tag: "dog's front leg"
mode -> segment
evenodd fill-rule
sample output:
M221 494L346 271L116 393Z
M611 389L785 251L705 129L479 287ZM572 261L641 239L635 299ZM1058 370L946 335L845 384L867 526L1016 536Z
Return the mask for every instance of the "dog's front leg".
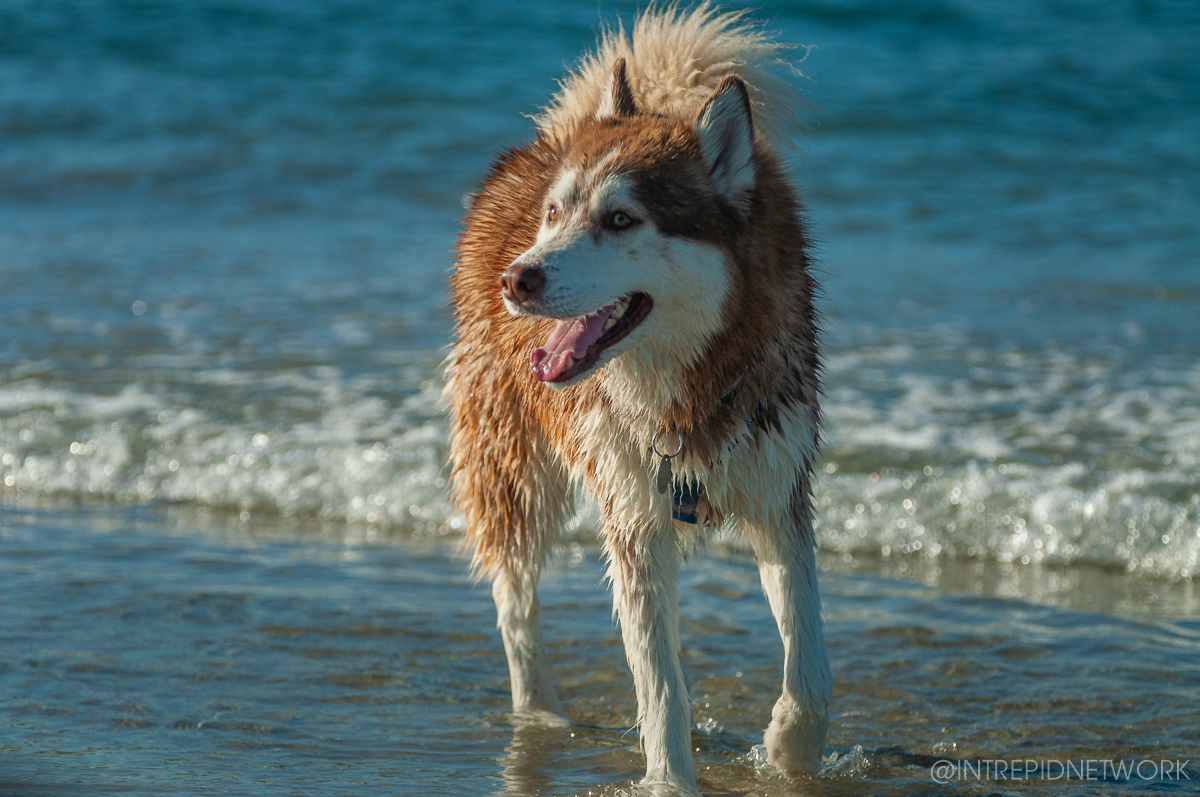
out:
M501 632L509 667L513 708L515 713L538 716L544 719L561 719L565 717L562 705L557 695L546 664L541 637L537 588L540 567L532 563L521 565L507 565L498 571L492 580L492 592L497 611L497 624Z
M641 744L648 763L644 784L667 786L678 794L698 794L691 744L691 705L687 687L679 662L678 575L680 553L673 526L668 522L632 533L606 530L605 539L614 598L629 666L635 683Z
M757 558L762 586L776 620L784 647L784 674L782 695L773 707L771 722L763 737L770 762L791 777L819 771L829 723L828 708L832 691L832 676L823 638L813 536L807 496L805 492L797 496L782 528L751 527L748 531Z

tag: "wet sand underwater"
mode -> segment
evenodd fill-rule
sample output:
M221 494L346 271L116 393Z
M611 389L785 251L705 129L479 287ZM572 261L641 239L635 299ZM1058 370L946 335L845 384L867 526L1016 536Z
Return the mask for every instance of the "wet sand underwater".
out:
M24 508L8 504L0 518L5 605L0 630L7 656L0 666L0 794L624 795L640 772L632 689L595 546L568 545L542 582L541 594L551 668L575 728L546 728L516 723L509 711L507 673L488 590L469 579L465 562L448 538L368 537L368 531L250 520L144 507ZM1200 614L1191 584L1169 584L1102 569L1017 568L956 561L935 574L917 561L846 565L839 555L821 555L821 579L835 688L827 764L819 778L797 789L772 772L756 749L778 689L783 653L750 556L737 547L718 544L692 557L681 579L683 662L692 690L698 766L705 795L938 794L930 769L937 760L1194 759L1199 752ZM965 778L954 794L1195 793L1187 781L1165 778L1066 782L1050 771L1023 781Z

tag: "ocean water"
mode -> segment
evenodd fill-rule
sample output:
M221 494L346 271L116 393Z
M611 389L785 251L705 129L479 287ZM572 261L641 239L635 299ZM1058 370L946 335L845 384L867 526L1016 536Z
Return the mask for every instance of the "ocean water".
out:
M575 731L515 727L507 711L507 676L486 588L471 583L456 544L462 527L447 501L440 367L451 333L444 286L463 201L498 150L530 136L530 119L603 22L632 21L637 3L584 3L74 2L9 2L0 9L0 573L0 792L18 794L624 794L640 772L632 696L588 515L581 516L543 587L551 661ZM933 760L1200 759L1200 483L1200 15L1193 3L913 2L758 3L755 15L797 48L809 129L790 159L818 242L826 350L826 442L816 500L829 647L836 683L827 765L818 779L794 788L770 773L755 749L777 690L782 654L751 563L736 540L717 538L683 573L685 668L691 681L705 794L1189 793L1200 775L1065 783L1049 778L931 782Z

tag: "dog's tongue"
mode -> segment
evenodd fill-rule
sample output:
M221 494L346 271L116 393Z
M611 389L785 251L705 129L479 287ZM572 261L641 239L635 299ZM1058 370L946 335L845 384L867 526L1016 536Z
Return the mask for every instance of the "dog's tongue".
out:
M567 357L573 357L578 360L585 356L589 347L599 339L604 330L604 325L616 305L603 308L591 315L559 322L545 343L532 351L530 358L530 367L534 377L543 382L553 381L567 368Z

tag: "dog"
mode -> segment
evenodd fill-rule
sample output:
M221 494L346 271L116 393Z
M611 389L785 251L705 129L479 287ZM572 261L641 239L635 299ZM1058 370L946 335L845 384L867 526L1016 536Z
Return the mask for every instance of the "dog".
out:
M763 739L770 762L791 777L818 771L827 734L832 678L823 640L810 495L819 438L819 355L813 279L802 207L776 147L797 112L795 90L778 73L782 48L736 13L720 13L706 4L689 11L651 8L638 19L631 34L604 31L595 53L585 56L540 118L534 141L500 154L469 206L450 282L456 337L446 367L454 501L464 513L476 572L490 580L509 668L514 712L548 721L565 717L542 651L537 590L539 572L556 537L573 514L576 486L597 504L602 525L599 535L636 695L646 785L697 795L690 695L680 663L677 572L683 552L710 529L729 528L751 544L784 647L783 687Z

